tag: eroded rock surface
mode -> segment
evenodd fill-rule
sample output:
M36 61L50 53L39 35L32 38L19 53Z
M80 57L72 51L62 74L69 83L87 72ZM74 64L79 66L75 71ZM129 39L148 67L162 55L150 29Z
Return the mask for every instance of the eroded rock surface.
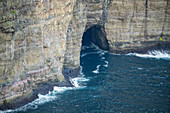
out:
M53 82L57 84L64 80L64 76L62 75L62 71L66 46L66 39L67 31L72 15L74 3L74 0L25 0L1 0L0 3L0 57L0 105L5 102L6 104L10 103L14 100L17 100L25 95L30 95L35 90L37 90L42 83ZM4 108L8 108L8 106L4 106ZM13 106L9 106L10 109Z
M138 51L148 47L152 47L157 44L160 43L160 44L165 42L169 43L170 39L170 4L169 0L124 0L122 1L114 0L110 2L109 7L110 7L108 11L107 12L107 23L106 21L105 26L108 42L109 40L110 51L115 52L123 52L121 51L128 52ZM160 41L161 36L163 39L163 41Z
M95 26L99 26L100 30L104 31L105 39L109 47L107 47L110 52L124 53L131 52L139 52L146 51L152 47L161 47L170 48L170 4L169 0L1 0L0 3L0 74L0 101L1 109L12 108L11 104L16 100L22 102L28 99L24 97L32 97L36 98L36 94L33 92L41 92L41 87L46 87L45 90L52 89L53 83L59 84L68 79L68 76L75 76L78 72L80 68L80 53L82 42L83 33ZM101 39L97 41L103 40Z

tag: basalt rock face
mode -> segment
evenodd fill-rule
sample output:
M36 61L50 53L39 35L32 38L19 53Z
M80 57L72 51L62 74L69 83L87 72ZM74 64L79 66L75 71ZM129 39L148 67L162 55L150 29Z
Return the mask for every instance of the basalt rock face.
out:
M74 3L74 0L11 0L1 0L0 3L0 66L0 108L2 109L19 107L14 104L11 106L14 100L17 102L18 100L22 101L27 100L24 96L30 98L30 94L34 97L34 92L38 93L37 91L40 86L45 87L41 84L47 83L52 84L52 82L57 84L65 80L62 74L62 70L66 48L66 39L67 31L72 15ZM49 84L49 90L51 87ZM48 89L48 87L45 88Z
M52 89L53 83L61 84L61 82L67 80L71 76L77 75L80 69L80 54L83 34L92 29L92 36L96 38L90 39L97 45L106 48L105 50L112 52L124 53L137 51L140 52L157 46L161 47L170 46L170 4L169 0L0 0L0 75L0 103L1 109L12 108L10 103L14 103L14 100L23 101L32 96L37 97L34 93L41 92L42 88L38 87L43 87L46 89ZM98 34L101 38L96 39ZM97 35L94 34L97 28Z
M107 34L107 38L109 43L111 53L112 52L131 52L136 51L141 52L147 48L152 47L166 43L169 44L170 40L170 4L169 0L113 0L109 2L107 10L107 20L104 26ZM161 36L162 40L160 41Z

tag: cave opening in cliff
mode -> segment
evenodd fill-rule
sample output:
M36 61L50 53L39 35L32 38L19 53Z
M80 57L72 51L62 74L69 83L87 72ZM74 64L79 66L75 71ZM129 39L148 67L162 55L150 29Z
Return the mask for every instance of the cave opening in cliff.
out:
M99 47L101 49L109 51L109 46L108 41L106 37L106 35L105 28L101 26L97 25L93 26L86 30L88 31L84 32L82 40L82 46L85 45L85 46L89 46L90 43L92 43Z

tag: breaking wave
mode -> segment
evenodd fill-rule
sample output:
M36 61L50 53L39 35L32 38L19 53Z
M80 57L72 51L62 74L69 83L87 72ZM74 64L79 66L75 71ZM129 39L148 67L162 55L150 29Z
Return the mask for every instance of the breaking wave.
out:
M106 65L105 63L104 67L108 67L108 63L110 62L106 61L105 60Z
M61 87L55 86L53 87L53 91L52 91L45 95L38 94L38 98L34 100L34 101L23 106L15 110L11 110L1 111L0 109L0 113L14 113L18 112L27 111L29 109L37 109L39 105L41 105L48 102L56 100L58 98L58 94L64 93L66 91L71 90L75 90L84 88L87 86L83 86L86 84L84 83L90 80L86 78L85 79L83 72L82 74L82 70L81 68L80 74L79 76L74 78L70 78L70 81L74 87Z
M102 56L106 53L109 53L106 51L101 49L97 46L94 44L92 42L90 46L82 46L82 50L91 49L96 50L93 52L89 52L82 54L81 53L81 57L84 57L88 55L95 54L100 54L98 55Z
M37 109L39 104L40 105L41 105L47 102L49 102L54 100L58 97L54 95L53 96L52 92L47 93L49 94L44 95L38 94L38 98L34 100L34 101L23 106L15 110L0 111L0 113L10 113L22 111L25 111L29 109Z
M97 69L92 72L95 73L97 73L95 74L99 73L99 71L100 65L99 65L95 68Z
M163 51L153 50L155 51L150 51L146 54L130 53L126 55L128 55L140 57L145 58L150 58L163 59L170 60L170 52L168 51Z

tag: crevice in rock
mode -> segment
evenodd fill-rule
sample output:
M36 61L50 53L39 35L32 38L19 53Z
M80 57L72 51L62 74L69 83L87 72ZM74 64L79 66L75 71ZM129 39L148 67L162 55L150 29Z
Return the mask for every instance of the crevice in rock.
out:
M108 15L108 11L110 8L110 6L112 2L112 0L104 0L103 3L103 8L102 6L103 11L102 16L102 23L103 21L102 25L104 26L105 22L106 23Z
M106 33L104 27L98 25L94 25L96 26L93 26L86 31L83 36L82 43L82 45L87 45L91 42L96 45L101 49L109 51L109 45L108 41L106 37Z
M148 19L148 0L146 0L145 5L145 14L144 27L145 25L144 30L144 37L146 40L147 36L147 28L148 26L147 25L148 21L147 23Z
M162 29L160 36L161 37L163 37L164 34L163 34L166 22L167 18L168 8L169 0L167 0L165 11L165 15L164 13L165 16L164 17Z

